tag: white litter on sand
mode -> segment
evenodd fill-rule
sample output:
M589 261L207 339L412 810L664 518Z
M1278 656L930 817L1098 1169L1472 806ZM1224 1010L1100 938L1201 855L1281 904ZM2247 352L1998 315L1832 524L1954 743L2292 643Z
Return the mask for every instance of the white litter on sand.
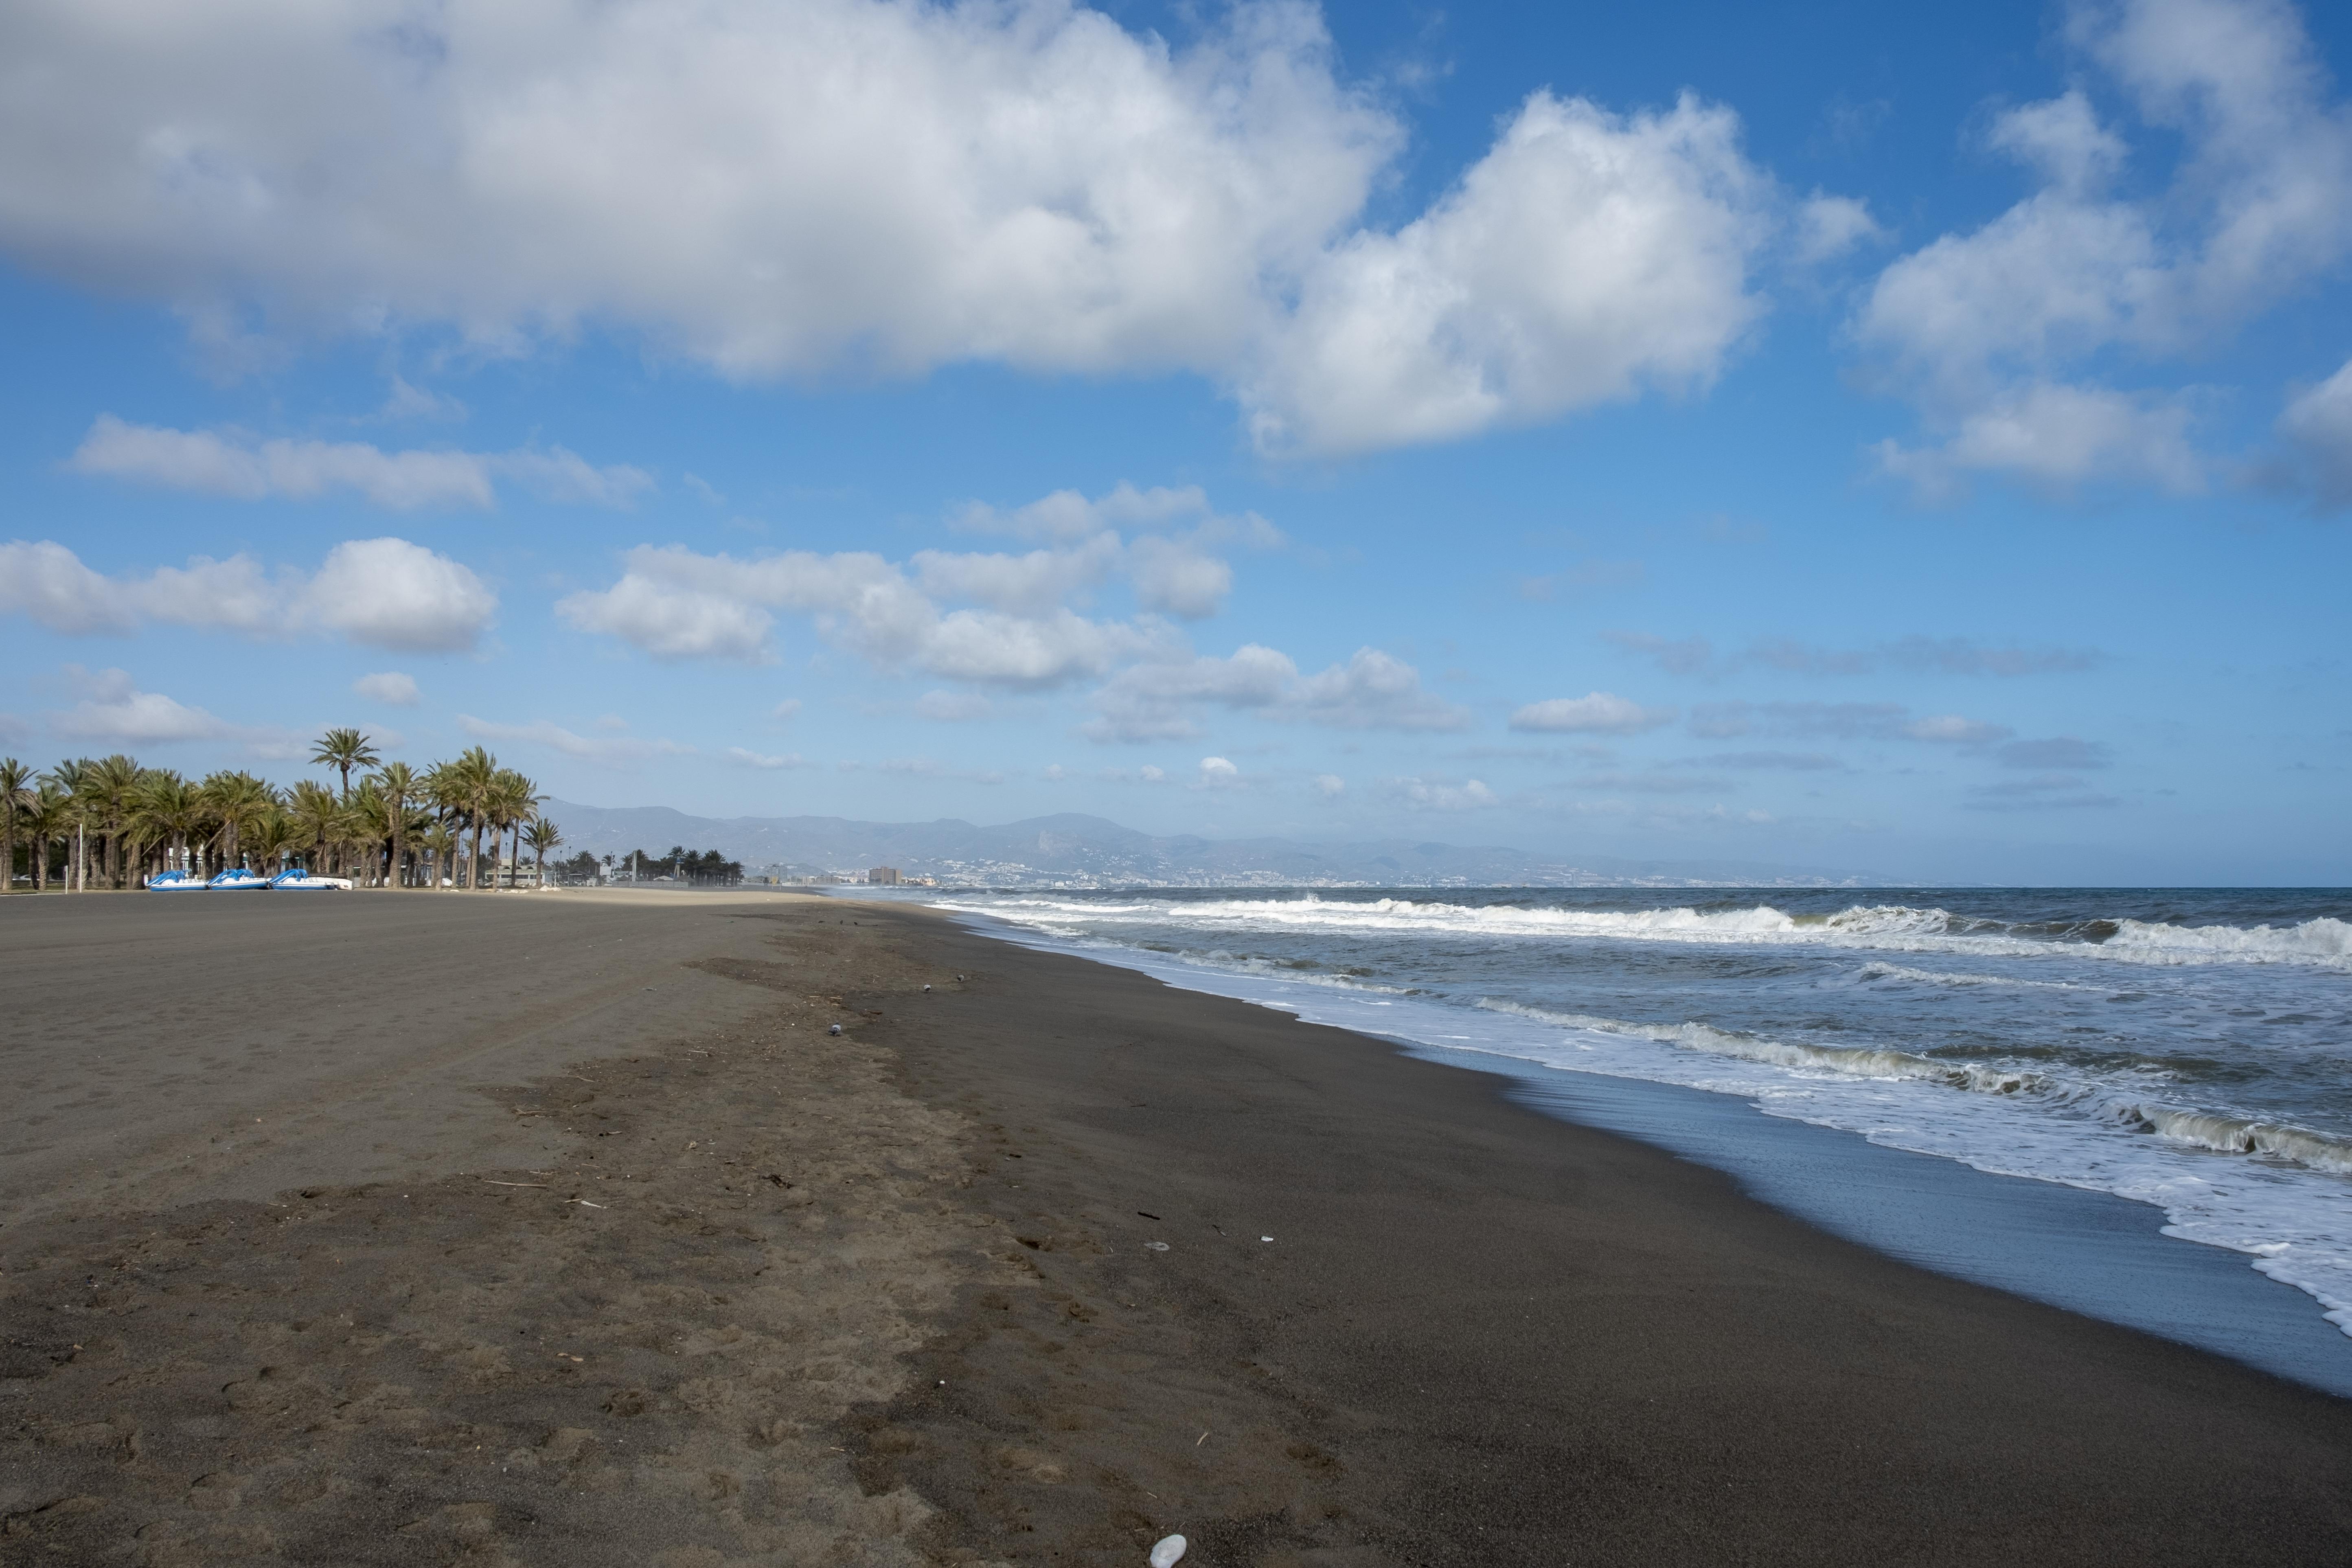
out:
M1187 1549L1187 1541L1181 1534L1171 1534L1160 1541L1151 1548L1149 1558L1150 1568L1172 1568L1183 1556Z

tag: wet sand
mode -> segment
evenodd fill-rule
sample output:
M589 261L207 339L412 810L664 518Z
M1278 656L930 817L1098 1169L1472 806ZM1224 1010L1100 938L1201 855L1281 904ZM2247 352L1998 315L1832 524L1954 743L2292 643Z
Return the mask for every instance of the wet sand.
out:
M2193 1351L1917 1270L1808 1228L1666 1153L1512 1105L1502 1082L1121 971L994 943L917 910L774 895L352 895L0 900L0 1558L67 1563L1123 1563L1180 1529L1202 1563L2323 1563L2352 1558L2352 1405Z

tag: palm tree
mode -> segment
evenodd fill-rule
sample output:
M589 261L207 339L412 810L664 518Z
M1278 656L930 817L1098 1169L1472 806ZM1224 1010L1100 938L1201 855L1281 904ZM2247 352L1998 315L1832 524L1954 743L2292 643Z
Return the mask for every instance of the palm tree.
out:
M121 888L126 868L124 834L131 814L131 798L139 783L142 771L133 758L118 752L93 764L85 785L92 805L92 814L101 835L101 879L110 887Z
M54 765L47 776L61 796L61 822L59 837L65 837L65 829L70 828L73 842L65 870L65 887L68 891L87 891L87 837L89 798L88 782L94 764L88 759L71 759Z
M468 890L478 890L481 885L480 869L481 837L497 792L498 767L496 758L478 746L467 750L456 762L446 764L447 798L471 828L471 848L467 884Z
M14 891L16 820L19 811L31 801L32 771L18 759L0 757L0 892Z
M373 777L362 780L352 793L338 820L341 824L343 840L353 847L352 862L359 860L358 851L364 850L367 862L359 878L362 886L374 885L381 864L381 849L392 834L386 804Z
M537 807L545 798L536 793L535 783L514 770L499 770L495 776L492 822L513 832L512 848L508 859L509 886L514 885L514 874L519 871L521 835L524 826L537 815Z
M207 776L201 788L211 816L220 824L216 837L225 870L243 864L243 842L266 815L281 807L275 788L250 773L222 771Z
M273 861L277 862L276 869L282 870L287 858L300 842L301 826L283 807L274 801L256 812L247 828L246 844L257 864L257 868L265 874L271 873Z
M536 816L528 826L523 837L533 849L539 887L545 888L544 865L546 853L561 846L563 840L556 826L543 816Z
M205 818L205 807L199 789L173 771L157 769L143 774L131 800L132 821L142 836L164 840L170 845L169 859L184 870L190 837L198 830Z
M429 887L439 891L452 853L458 839L446 820L435 817L419 836L419 843L431 867Z
M390 830L392 865L391 886L401 886L401 869L404 859L406 832L411 817L411 808L425 792L425 784L405 763L394 762L385 765L376 776L375 783L385 802L387 824Z
M50 847L54 841L63 837L69 820L68 796L53 783L43 782L35 792L29 792L26 802L18 808L31 846L31 872L36 892L46 892Z
M305 779L294 784L289 794L288 809L305 839L310 854L308 868L320 875L329 874L330 865L327 857L328 843L334 830L339 804L334 795L322 785Z
M350 776L353 767L372 767L380 760L368 735L354 728L334 728L327 731L319 741L310 760L313 763L338 768L341 777L341 793L348 797L351 789Z
M434 826L436 818L428 809L412 802L404 809L398 819L398 836L402 848L395 856L393 876L395 886L413 888L416 885L415 872L419 842Z

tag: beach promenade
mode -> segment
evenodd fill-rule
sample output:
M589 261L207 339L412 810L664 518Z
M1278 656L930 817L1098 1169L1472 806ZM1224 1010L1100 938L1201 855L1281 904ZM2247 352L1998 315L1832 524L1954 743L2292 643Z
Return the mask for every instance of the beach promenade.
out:
M2181 1347L1910 1268L1767 1210L1706 1169L1509 1103L1498 1081L1116 969L1005 946L908 908L757 893L376 894L237 900L118 895L0 903L0 1560L71 1563L1139 1563L1153 1539L1181 1531L1202 1564L2323 1563L2352 1559L2352 1405Z

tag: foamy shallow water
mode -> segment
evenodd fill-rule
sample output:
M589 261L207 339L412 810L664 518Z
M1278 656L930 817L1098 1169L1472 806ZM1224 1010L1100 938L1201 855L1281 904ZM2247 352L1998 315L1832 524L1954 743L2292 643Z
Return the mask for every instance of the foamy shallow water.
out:
M2003 1175L2062 1184L2159 1206L2169 1236L2237 1252L2254 1268L2308 1293L2329 1321L2352 1334L2352 895L2335 892L1970 891L1859 904L1846 895L1776 891L1689 904L1644 891L1451 890L1433 895L972 894L926 900L1192 986L1282 1006L1311 1020L1521 1063L1738 1096L1760 1110Z

